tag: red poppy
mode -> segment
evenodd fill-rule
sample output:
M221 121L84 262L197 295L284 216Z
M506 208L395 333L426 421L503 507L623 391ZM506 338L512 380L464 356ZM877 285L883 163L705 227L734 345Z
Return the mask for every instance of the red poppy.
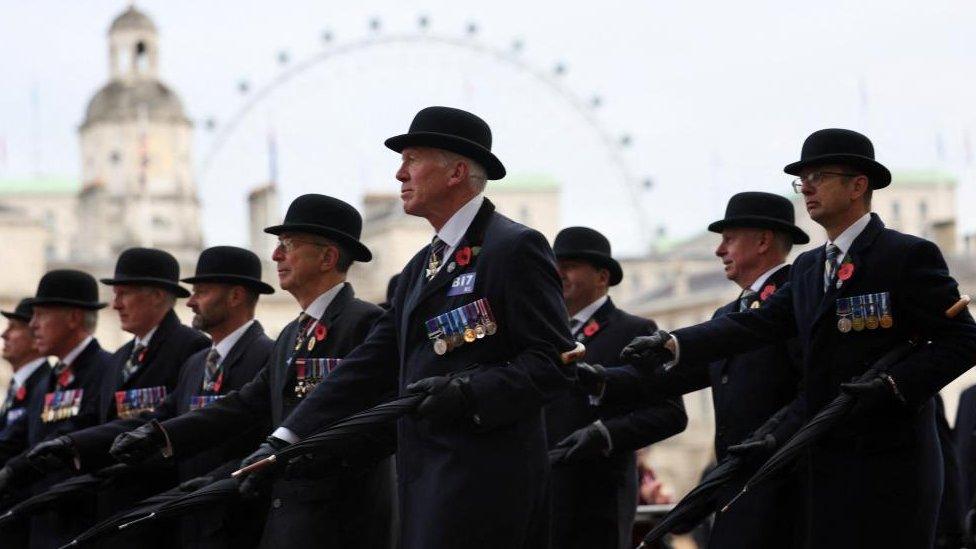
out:
M776 291L776 286L772 284L767 284L769 285L764 286L760 294L760 299L764 301Z
M143 349L137 358L137 361L140 363L144 362L147 352L148 349Z
M838 269L838 276L839 280L844 281L848 280L852 276L854 271L854 267L853 263L845 263Z
M74 380L74 376L71 368L66 368L59 374L57 382L60 387L65 387L69 385Z
M15 399L19 401L23 401L25 399L26 395L26 386L22 386L18 388L16 392Z
M469 264L471 260L472 255L472 251L470 247L465 246L457 251L455 254L455 260L459 267L463 267Z
M326 326L323 324L317 324L314 329L314 336L317 341L321 341L325 339L328 331Z
M596 333L600 329L600 325L594 320L592 320L583 328L583 332L586 337L590 337Z

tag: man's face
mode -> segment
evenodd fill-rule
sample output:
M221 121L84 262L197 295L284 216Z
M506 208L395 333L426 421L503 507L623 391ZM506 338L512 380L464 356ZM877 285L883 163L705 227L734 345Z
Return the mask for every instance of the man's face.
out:
M804 181L802 188L806 209L812 220L822 225L826 221L843 213L851 207L853 187L849 177L840 174L854 174L853 169L840 165L826 165L813 168L804 169L799 176ZM812 174L814 182L805 182Z
M2 357L13 365L20 365L30 357L37 353L34 337L28 323L18 319L9 319L7 326L2 335L3 344Z
M610 275L606 269L600 269L584 261L568 259L559 259L557 263L557 268L562 281L564 301L568 304L573 304L583 307L597 298L601 292L604 292Z
M714 253L722 260L727 279L736 282L740 282L743 276L754 272L760 262L760 247L762 230L750 228L727 228L722 231L722 240Z
M195 313L192 322L192 326L199 330L209 333L212 328L226 322L230 315L229 310L230 285L217 283L194 283L193 291L186 305Z
M151 287L124 285L114 285L113 289L114 295L112 302L113 309L117 311L122 329L133 334L144 334L149 332L154 326L157 321L158 309L161 305L161 300L165 299L163 290Z
M33 316L29 325L33 332L36 347L42 355L55 355L61 357L71 350L65 348L73 332L71 324L72 310L62 307L35 305L33 309Z
M446 191L452 170L444 161L442 155L435 149L423 147L407 147L401 153L402 163L395 176L401 183L401 199L403 203L404 212L410 215L424 217L432 212L432 207Z
M321 276L324 271L323 256L324 250L322 245L316 243L315 238L311 235L299 233L282 233L279 237L279 245L275 248L272 258L276 263L280 287L284 290L291 291L302 287Z

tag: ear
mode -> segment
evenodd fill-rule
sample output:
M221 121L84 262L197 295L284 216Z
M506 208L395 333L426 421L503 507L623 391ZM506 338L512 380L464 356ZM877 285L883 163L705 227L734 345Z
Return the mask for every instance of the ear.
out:
M758 234L757 252L760 254L768 253L773 246L775 236L773 230L761 230Z
M322 248L322 262L320 266L320 272L326 272L334 269L339 258L339 252L335 245L327 245Z
M470 169L466 161L457 160L451 163L454 165L449 165L450 172L447 185L450 187L465 183L469 179Z
M863 175L859 175L852 179L851 196L851 201L855 202L860 200L870 187L870 184L867 176Z

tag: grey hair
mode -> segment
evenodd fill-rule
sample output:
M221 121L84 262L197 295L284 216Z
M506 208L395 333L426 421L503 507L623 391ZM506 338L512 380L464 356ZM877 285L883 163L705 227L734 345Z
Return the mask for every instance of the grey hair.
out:
M95 332L97 327L98 319L98 310L85 310L83 314L83 329L90 334Z
M487 183L487 173L484 167L479 163L465 156L449 151L441 149L437 149L441 155L443 163L446 166L455 162L464 162L468 167L469 172L468 181L472 189L477 193L483 192Z

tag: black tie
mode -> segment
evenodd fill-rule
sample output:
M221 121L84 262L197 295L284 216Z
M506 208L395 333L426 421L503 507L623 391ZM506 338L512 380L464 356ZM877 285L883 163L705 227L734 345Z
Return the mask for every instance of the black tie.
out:
M436 275L443 259L443 256L448 244L435 235L430 245L430 254L428 264L426 271L426 280L429 281Z

